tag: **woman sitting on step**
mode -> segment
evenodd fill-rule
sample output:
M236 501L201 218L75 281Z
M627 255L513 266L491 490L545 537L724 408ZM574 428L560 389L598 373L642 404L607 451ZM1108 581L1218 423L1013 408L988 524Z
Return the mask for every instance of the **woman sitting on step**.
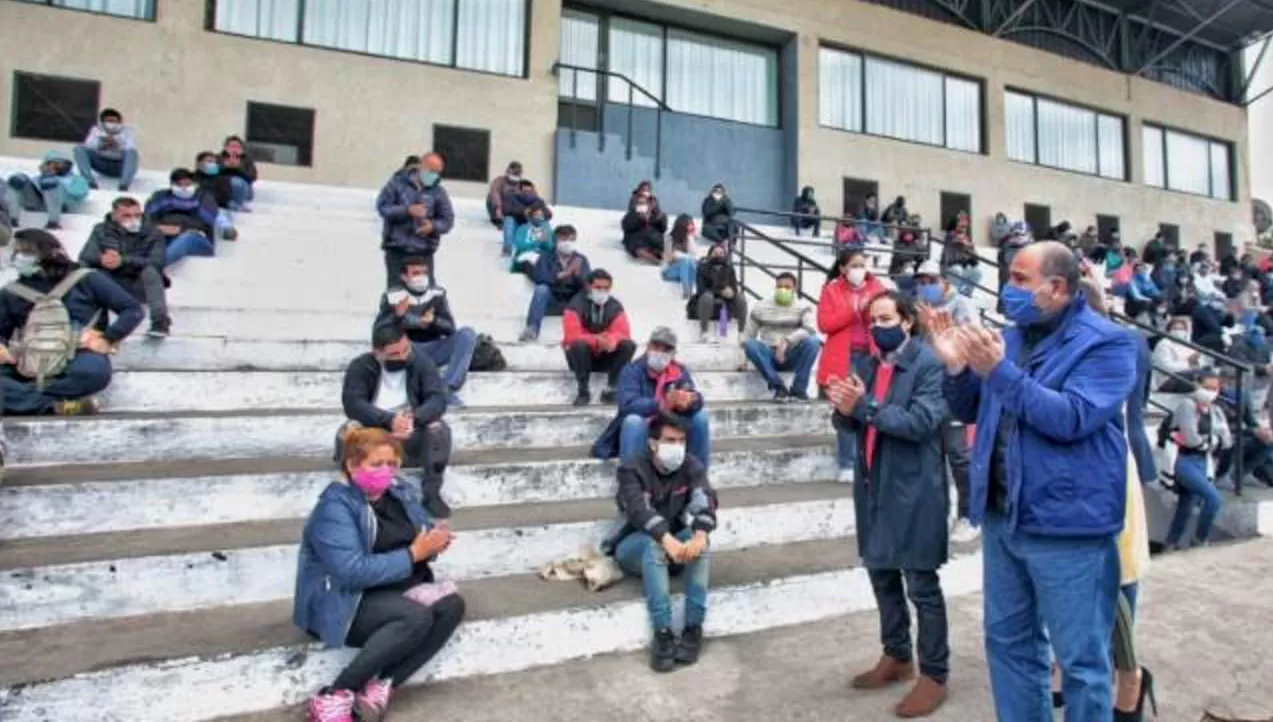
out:
M361 722L379 722L385 713L392 689L404 684L444 646L464 617L465 605L452 582L436 581L428 563L449 547L454 535L444 523L435 526L424 509L417 488L396 478L402 459L401 444L382 428L365 428L352 431L345 438L342 461L344 480L332 483L323 491L305 526L299 553L293 622L329 647L351 646L362 649L333 681L309 699L308 718L311 722L353 722L355 709Z

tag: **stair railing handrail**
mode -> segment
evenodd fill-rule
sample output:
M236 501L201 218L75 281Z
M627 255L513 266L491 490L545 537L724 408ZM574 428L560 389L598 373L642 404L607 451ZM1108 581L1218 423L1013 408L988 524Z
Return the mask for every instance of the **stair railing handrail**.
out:
M631 161L633 145L634 92L638 92L654 103L656 115L656 126L654 156L654 179L661 178L662 135L663 113L675 112L661 99L623 73L606 69L590 68L555 60L551 71L554 76L559 76L561 70L571 71L572 75L570 140L571 148L576 147L578 127L578 109L580 101L578 91L580 73L592 73L596 81L596 102L598 133L598 152L605 152L605 106L610 103L608 90L601 78L617 78L627 86L625 159Z

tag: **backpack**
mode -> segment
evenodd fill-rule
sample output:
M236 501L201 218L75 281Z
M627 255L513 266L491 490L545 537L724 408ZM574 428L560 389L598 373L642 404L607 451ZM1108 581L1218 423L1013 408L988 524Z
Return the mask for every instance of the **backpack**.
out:
M471 358L470 371L502 371L507 369L508 364L502 353L489 334L480 334Z
M72 322L63 299L72 287L89 274L92 270L80 268L71 271L47 294L43 294L17 281L8 284L2 289L34 304L22 327L14 336L9 347L15 360L15 369L20 376L36 380L37 388L43 389L48 379L62 373L79 348L79 331ZM97 323L96 313L87 327L91 328Z
M1168 413L1160 423L1157 429L1156 440L1158 448L1165 449L1171 438L1171 434L1175 430L1174 415L1174 411Z

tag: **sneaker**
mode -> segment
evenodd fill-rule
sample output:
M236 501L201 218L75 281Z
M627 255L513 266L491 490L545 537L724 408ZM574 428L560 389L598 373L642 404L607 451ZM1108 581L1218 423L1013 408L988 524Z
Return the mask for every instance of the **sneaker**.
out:
M856 689L869 690L880 689L896 683L905 682L914 679L916 674L913 662L897 660L884 654L873 669L855 676L852 680L851 686Z
M771 390L773 391L773 401L776 403L787 403L790 399L790 393L786 387L782 386L779 386Z
M581 407L586 406L591 403L591 396L589 391L585 389L580 389L577 394L576 398L573 400L572 405L576 407Z
M675 659L677 663L685 665L693 665L698 661L702 646L703 633L702 626L685 626L675 652Z
M611 404L615 402L618 393L614 387L608 387L602 391L599 398L602 403L607 404Z
M308 708L308 722L354 722L353 709L355 702L355 696L353 692L345 690L320 692L310 697Z
M799 403L811 403L812 401L808 394L803 392L792 391L789 398L792 402Z
M676 664L677 641L673 632L669 629L662 629L655 634L651 649L651 655L650 664L652 669L657 672L664 673L672 671Z
M974 541L980 537L980 530L975 527L965 518L960 518L955 521L951 529L950 536L951 541L958 543L968 543Z
M855 473L853 468L846 468L844 469L840 469L837 476L837 480L839 483L852 484L855 480Z
M66 400L57 401L54 405L54 414L60 416L89 416L98 414L101 410L101 404L94 396L88 396L80 399Z
M423 497L422 504L431 517L435 519L449 519L452 514L452 510L442 496L440 491L435 492L423 491Z
M447 395L447 405L448 409L459 409L464 407L465 405L456 392L452 391Z
M526 327L521 333L519 337L519 342L526 343L537 341L539 334L532 327Z
M392 689L391 682L374 678L366 684L361 692L355 696L355 708L360 722L380 722L387 709Z
M946 686L926 676L921 676L906 696L896 705L894 712L898 718L916 718L929 716L942 706L946 698Z
M57 222L50 221L44 226L45 230L62 230L61 224Z
M232 226L227 226L223 231L223 239L227 241L236 241L238 237L238 232L236 228Z
M167 338L170 334L171 321L167 318L157 318L152 323L147 333L147 336L154 339L162 339Z

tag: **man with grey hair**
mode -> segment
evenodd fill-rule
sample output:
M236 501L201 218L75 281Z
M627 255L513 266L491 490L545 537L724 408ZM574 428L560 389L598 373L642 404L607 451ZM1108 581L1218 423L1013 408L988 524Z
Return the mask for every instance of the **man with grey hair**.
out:
M1001 293L1005 316L1015 325L1000 332L974 326L955 326L947 314L933 314L933 346L947 366L946 397L956 418L977 424L970 484L970 520L983 526L985 642L997 717L1001 722L1049 722L1052 718L1049 678L1049 638L1062 671L1067 722L1111 719L1113 703L1110 642L1120 578L1115 536L1123 529L1127 455L1123 410L1136 378L1136 349L1128 332L1093 311L1079 288L1079 266L1072 252L1061 243L1041 241L1018 250Z

